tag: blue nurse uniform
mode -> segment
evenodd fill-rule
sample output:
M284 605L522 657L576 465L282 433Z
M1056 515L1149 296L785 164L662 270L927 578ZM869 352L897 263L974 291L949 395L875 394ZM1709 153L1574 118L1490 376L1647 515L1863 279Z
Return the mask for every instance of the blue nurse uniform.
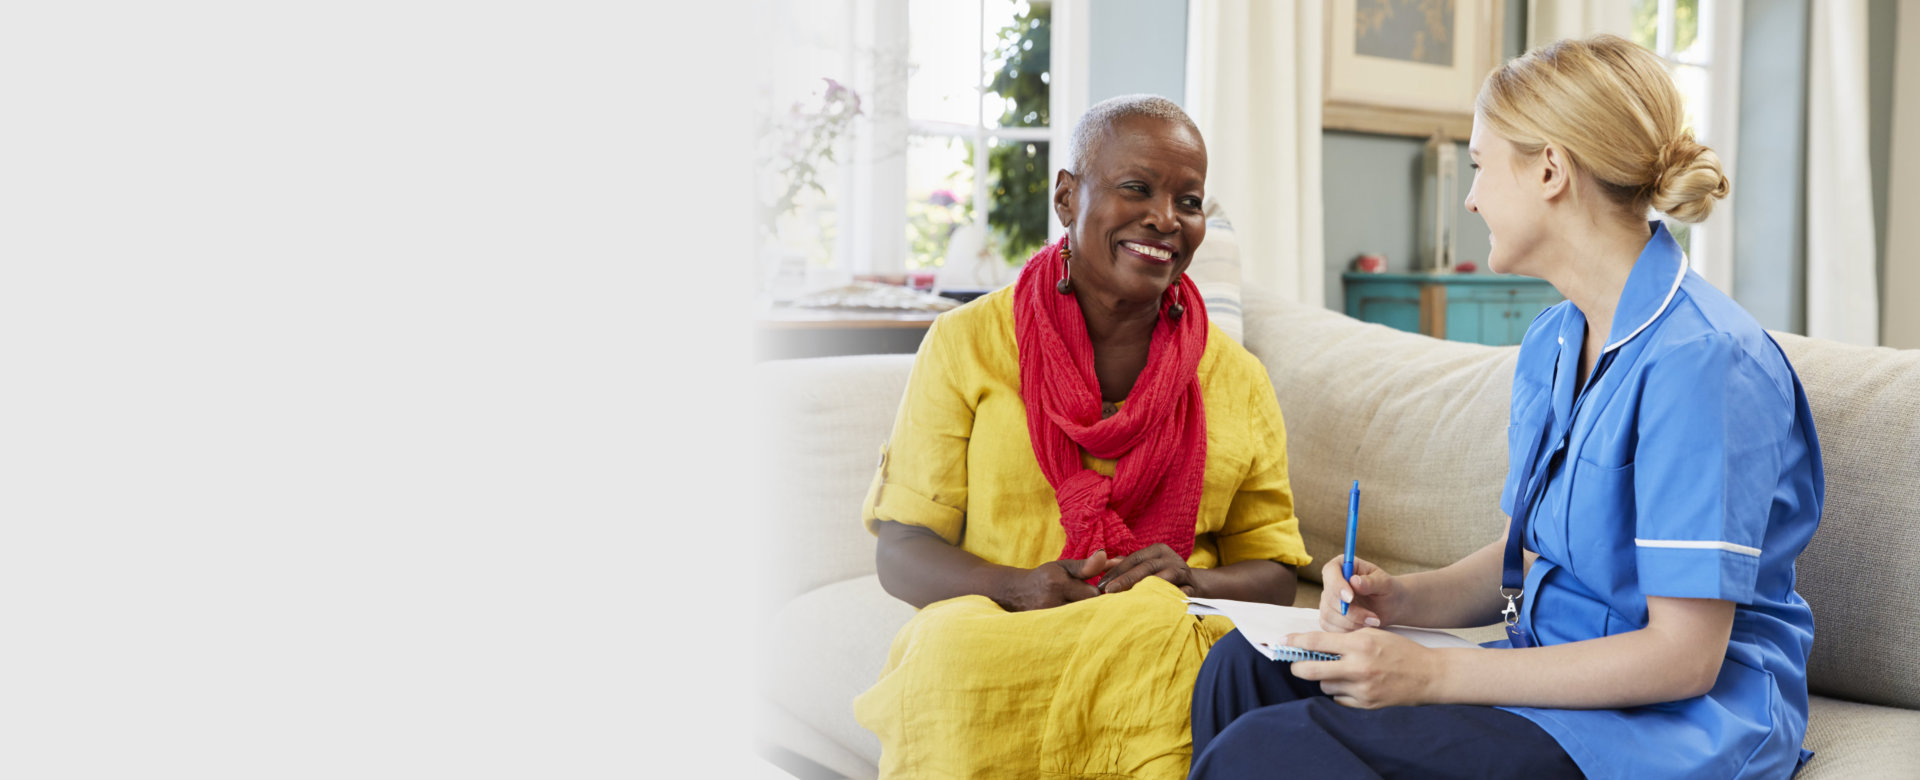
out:
M1795 560L1817 529L1825 491L1819 446L1804 391L1779 346L1750 315L1688 268L1686 258L1666 228L1657 223L1623 290L1601 358L1584 387L1574 386L1587 321L1570 302L1550 308L1535 320L1523 341L1512 389L1508 476L1501 507L1524 528L1521 538L1540 557L1527 573L1516 634L1535 644L1559 644L1633 631L1647 626L1647 596L1722 599L1736 603L1730 641L1716 684L1705 696L1611 711L1507 707L1550 733L1589 777L1786 777L1811 755L1800 747L1808 724L1806 666L1813 639L1812 611L1795 590Z

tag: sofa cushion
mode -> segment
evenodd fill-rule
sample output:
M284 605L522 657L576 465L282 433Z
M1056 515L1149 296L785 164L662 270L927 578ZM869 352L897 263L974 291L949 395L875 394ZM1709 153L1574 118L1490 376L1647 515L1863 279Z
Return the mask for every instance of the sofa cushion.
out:
M1815 756L1793 780L1826 780L1832 778L1867 780L1911 778L1920 770L1920 711L1856 703L1816 696L1810 700L1809 730L1802 747L1815 751Z
M819 587L788 602L774 617L765 644L771 651L764 655L760 690L774 705L839 746L877 766L880 753L878 737L860 726L853 715L853 699L880 679L894 635L915 615L914 608L886 593L873 574Z
M1920 708L1920 577L1913 574L1920 561L1920 534L1914 527L1920 512L1920 351L1861 347L1785 334L1774 334L1805 385L1822 448L1826 486L1822 524L1797 563L1797 590L1815 609L1816 637L1809 665L1809 686L1814 692L1865 702Z
M758 518L755 569L767 604L779 604L787 598L825 584L873 573L875 541L860 522L860 507L905 388L914 356L899 354L820 358L763 362L754 366L757 424L756 466L749 479L757 482Z

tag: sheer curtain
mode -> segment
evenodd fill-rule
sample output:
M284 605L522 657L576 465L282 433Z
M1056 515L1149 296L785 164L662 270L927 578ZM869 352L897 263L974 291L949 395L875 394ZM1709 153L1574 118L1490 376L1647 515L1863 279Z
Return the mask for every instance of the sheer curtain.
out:
M1609 33L1632 40L1632 4L1626 0L1528 0L1526 49L1530 50L1555 41L1568 38L1583 38L1604 33Z
M1831 0L1812 5L1808 99L1806 335L1867 346L1879 345L1879 319L1874 221L1868 141L1866 1L1862 0Z
M1255 0L1191 0L1189 6L1186 108L1203 133L1209 151L1208 191L1231 219L1240 245L1243 280L1302 303L1324 307L1324 266L1321 177L1321 116L1324 33L1321 2L1272 3Z

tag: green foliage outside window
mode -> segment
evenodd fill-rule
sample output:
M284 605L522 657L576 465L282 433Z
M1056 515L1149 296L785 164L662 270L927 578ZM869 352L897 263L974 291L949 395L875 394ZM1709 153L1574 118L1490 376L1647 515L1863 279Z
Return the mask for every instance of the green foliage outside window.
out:
M1673 52L1682 52L1692 45L1697 37L1699 26L1699 0L1675 0ZM1635 0L1632 13L1633 41L1648 50L1656 50L1659 0Z
M989 148L989 229L1009 264L1022 263L1047 240L1051 185L1047 143L1000 140ZM1003 127L1045 127L1050 125L1049 101L1050 65L1050 3L1030 2L1025 10L996 34L995 59L1005 63L993 73L987 89L1008 101L998 123ZM969 150L968 165L973 161Z

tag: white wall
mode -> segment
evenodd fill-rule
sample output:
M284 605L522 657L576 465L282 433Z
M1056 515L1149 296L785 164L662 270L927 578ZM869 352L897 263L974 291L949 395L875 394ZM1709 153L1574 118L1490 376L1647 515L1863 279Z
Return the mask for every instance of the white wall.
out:
M1892 126L1893 147L1890 162L1882 317L1882 345L1907 349L1920 348L1920 6L1902 6L1898 18Z

